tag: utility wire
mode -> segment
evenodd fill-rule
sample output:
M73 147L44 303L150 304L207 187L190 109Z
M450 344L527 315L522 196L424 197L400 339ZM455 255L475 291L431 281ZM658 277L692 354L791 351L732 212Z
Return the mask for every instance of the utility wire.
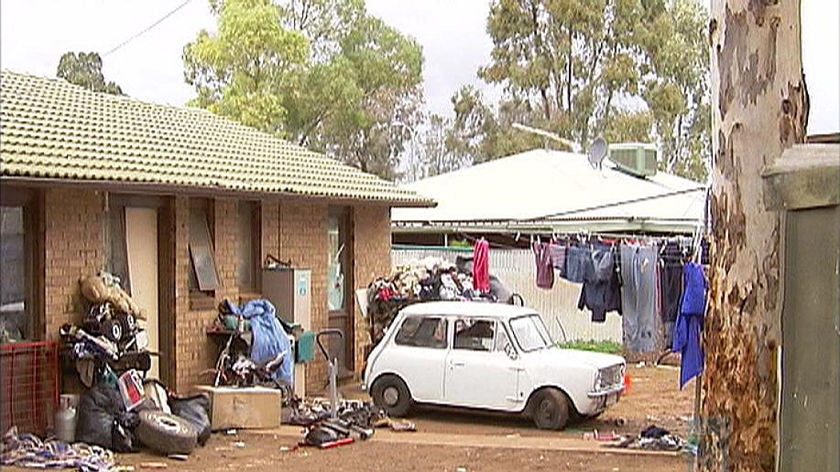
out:
M185 1L146 28L135 34L116 46L105 53L104 53L102 57L105 57L120 49L135 39L141 36L149 31L158 25L192 1L193 0L185 0Z

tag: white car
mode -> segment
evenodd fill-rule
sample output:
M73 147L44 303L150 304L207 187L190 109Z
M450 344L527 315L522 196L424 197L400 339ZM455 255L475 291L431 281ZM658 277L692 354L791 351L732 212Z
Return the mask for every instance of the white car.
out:
M414 403L464 407L526 414L532 418L537 427L544 429L564 429L570 417L596 416L618 401L624 389L625 360L619 356L558 348L552 340L540 315L532 309L505 304L472 302L429 302L410 305L399 312L381 341L370 353L364 373L364 388L368 389L375 403L392 416L405 416Z

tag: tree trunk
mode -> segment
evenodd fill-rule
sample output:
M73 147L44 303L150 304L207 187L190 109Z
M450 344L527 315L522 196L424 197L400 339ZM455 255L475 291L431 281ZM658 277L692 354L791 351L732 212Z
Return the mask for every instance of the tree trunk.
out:
M703 448L698 460L701 470L770 471L775 470L777 452L778 370L781 304L780 240L781 228L778 213L765 211L760 172L792 144L804 141L808 106L801 61L800 22L800 1L736 0L713 0L710 24L713 145L714 154L711 211L713 240L709 309L704 337L707 364L702 384Z

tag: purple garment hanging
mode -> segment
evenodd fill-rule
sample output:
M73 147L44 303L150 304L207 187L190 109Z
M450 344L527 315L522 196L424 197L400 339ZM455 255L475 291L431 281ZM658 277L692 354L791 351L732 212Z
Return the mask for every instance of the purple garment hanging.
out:
M550 252L548 248L548 244L537 242L533 242L532 248L535 255L536 271L536 286L543 289L549 289L553 288L554 282L554 269L551 258Z

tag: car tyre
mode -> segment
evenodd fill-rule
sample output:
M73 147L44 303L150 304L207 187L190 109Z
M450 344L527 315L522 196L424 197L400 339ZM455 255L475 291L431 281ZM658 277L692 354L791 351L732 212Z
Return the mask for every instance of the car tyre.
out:
M531 417L535 424L539 429L554 430L560 430L565 427L569 419L569 403L566 397L561 391L549 388L539 391L533 398L531 408Z
M408 413L412 405L412 401L410 393L404 381L398 377L393 375L388 375L381 378L374 383L371 393L374 403L378 406L384 409L389 416L398 417L403 417Z
M188 421L177 416L156 410L144 410L139 413L139 423L136 429L136 434L140 441L148 447L165 455L172 454L189 454L196 448L198 432Z

